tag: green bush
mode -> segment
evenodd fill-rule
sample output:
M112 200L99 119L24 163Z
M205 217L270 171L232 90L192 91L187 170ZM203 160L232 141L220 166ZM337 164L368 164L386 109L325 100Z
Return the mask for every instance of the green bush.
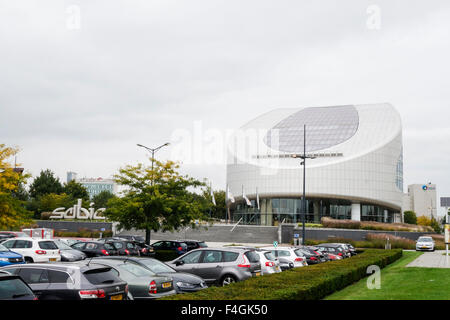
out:
M174 300L315 300L320 299L357 281L367 276L367 267L371 265L377 265L382 268L398 259L402 256L402 250L381 250L367 249L362 253L351 258L298 268L295 268L281 273L266 275L259 277L254 277L244 281L231 284L225 287L213 287L193 293L171 296L163 299Z

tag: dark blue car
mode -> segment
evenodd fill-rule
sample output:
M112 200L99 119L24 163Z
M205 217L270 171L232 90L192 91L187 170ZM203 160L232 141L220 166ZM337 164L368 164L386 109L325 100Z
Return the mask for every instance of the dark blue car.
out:
M18 253L12 251L7 248L1 244L0 245L0 267L7 266L13 264L21 264L25 263L22 255Z

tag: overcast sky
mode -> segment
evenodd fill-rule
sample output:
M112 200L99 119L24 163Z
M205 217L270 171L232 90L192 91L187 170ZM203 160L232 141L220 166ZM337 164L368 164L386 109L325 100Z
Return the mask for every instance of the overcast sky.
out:
M172 140L172 146L160 151L157 157L183 161L183 171L198 178L208 178L216 189L225 189L225 161L201 161L206 151L222 152L221 143L212 144L203 134L204 149L193 151L197 159L176 158L178 132L191 132L195 141L194 128L223 134L239 127L260 114L279 107L301 107L390 102L400 113L403 123L405 190L408 183L437 183L438 196L450 196L450 91L448 87L450 75L450 3L446 1L343 1L188 0L100 1L0 0L0 143L21 147L17 160L34 176L42 169L51 168L65 183L67 170L75 171L82 177L110 177L122 165L147 161L148 153L135 145L139 143L153 147Z

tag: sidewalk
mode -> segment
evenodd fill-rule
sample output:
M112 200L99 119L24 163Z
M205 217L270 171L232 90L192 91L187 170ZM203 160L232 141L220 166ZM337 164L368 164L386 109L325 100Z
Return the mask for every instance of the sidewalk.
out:
M407 265L406 267L416 267L437 268L450 268L450 255L448 259L448 265L446 261L445 250L437 250L434 252L426 252L422 255L417 258L412 262Z

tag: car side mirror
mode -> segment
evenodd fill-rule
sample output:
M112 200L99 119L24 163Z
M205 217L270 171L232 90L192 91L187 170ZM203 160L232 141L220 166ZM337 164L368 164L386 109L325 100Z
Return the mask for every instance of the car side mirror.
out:
M185 264L184 263L184 261L183 260L180 260L176 261L175 265L178 266Z

